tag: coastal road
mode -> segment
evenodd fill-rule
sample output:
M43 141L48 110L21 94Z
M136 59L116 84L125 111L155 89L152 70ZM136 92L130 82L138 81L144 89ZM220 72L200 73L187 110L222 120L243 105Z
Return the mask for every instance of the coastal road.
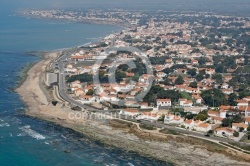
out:
M180 128L166 124L162 123L155 121L157 122L153 122L146 120L140 120L140 123L147 124L147 125L151 125L158 128L164 128L166 129L175 131L180 133L185 134L188 136L199 137L199 138L208 140L218 142L223 142L225 143L234 142L234 141L223 138L212 136L208 137L201 133L187 130L185 129ZM138 123L139 122L135 119L131 117L124 116L120 116L121 119L129 121Z

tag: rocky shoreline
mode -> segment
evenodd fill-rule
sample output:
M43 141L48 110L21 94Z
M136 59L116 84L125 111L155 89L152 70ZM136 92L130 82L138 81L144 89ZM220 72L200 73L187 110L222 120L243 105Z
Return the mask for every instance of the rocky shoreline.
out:
M192 164L193 165L215 165L242 166L249 165L250 156L245 154L239 154L234 151L227 148L216 145L204 143L205 142L200 143L194 138L191 139L184 136L164 135L166 134L158 135L145 131L141 131L132 125L122 124L119 122L111 120L97 120L75 119L69 118L69 114L75 112L68 107L64 107L60 104L53 106L40 87L42 82L41 77L46 70L46 66L53 60L60 55L61 52L52 52L44 55L43 59L34 65L27 73L26 79L21 86L16 89L16 91L27 105L27 109L26 113L27 115L49 121L61 126L72 129L87 136L91 140L101 142L107 146L116 147L142 155L142 156L154 158L165 162L171 165L179 165L183 166Z

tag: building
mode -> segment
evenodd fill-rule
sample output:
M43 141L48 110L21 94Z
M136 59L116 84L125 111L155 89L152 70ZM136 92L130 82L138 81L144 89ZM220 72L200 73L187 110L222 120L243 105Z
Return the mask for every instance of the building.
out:
M161 107L159 106L166 107L170 107L171 105L171 99L157 99L157 107Z
M215 117L212 117L213 122L216 124L222 124L222 121L224 118L213 116Z
M236 103L237 101L237 105L238 107L243 106L248 106L248 101L246 100L237 100Z
M139 115L139 111L136 109L125 109L121 110L119 114L123 115L134 116Z
M169 124L179 124L183 123L184 119L179 116L178 116L171 114L167 114L169 115L165 115L164 122L164 123Z
M185 128L190 129L192 129L194 126L194 121L192 120L185 120L183 124L181 124L185 126Z
M240 131L240 128L243 128L244 131L248 131L247 130L248 125L243 123L232 123L232 129L237 130L235 131Z
M179 105L183 107L191 107L193 105L193 101L192 100L188 100L183 98L180 98L179 101Z
M213 117L219 117L220 116L219 112L210 110L208 112L208 116Z
M223 137L232 137L235 131L236 130L234 130L231 128L226 127L223 127L215 129L215 135Z
M95 102L95 97L94 96L86 95L81 95L80 97L80 101L85 104L89 104L90 103Z
M194 129L201 132L207 132L212 129L212 125L207 123L199 123L199 124L194 126Z

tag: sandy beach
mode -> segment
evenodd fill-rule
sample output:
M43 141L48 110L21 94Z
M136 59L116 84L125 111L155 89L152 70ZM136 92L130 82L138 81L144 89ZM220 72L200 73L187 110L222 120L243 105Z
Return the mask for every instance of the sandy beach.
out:
M73 113L75 112L68 107L64 106L60 103L55 106L51 105L51 98L43 91L45 90L43 81L44 77L44 73L46 70L46 66L53 60L60 55L60 51L45 54L43 59L36 64L28 71L26 80L15 90L26 104L27 108L26 114L30 116L37 117L77 131L82 133L92 140L101 141L112 148L113 146L121 148L127 151L131 151L136 152L144 156L151 157L168 162L183 166L186 165L198 165L202 166L207 165L214 165L241 166L249 165L250 159L250 155L236 152L231 149L223 148L218 147L215 151L207 149L207 147L201 143L190 142L185 142L184 136L158 135L146 131L138 130L134 125L130 126L123 125L118 122L106 120L95 120L73 119L69 118L69 114Z

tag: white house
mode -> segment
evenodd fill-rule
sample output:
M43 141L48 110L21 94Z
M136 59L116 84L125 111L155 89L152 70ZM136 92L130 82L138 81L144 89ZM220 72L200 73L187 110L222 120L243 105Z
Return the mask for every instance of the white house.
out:
M224 118L213 116L215 117L212 117L213 122L216 124L222 124L222 121Z
M169 124L180 124L184 122L184 119L179 116L178 116L171 114L167 114L169 115L165 115L164 122L164 123Z
M250 96L246 96L248 97L243 98L243 100L250 101Z
M232 129L237 130L235 131L239 131L241 127L242 129L243 127L244 131L247 131L247 127L249 126L243 123L232 123Z
M125 109L121 110L119 114L131 116L134 116L139 115L139 111L136 109Z
M246 100L238 100L236 101L237 103L238 108L240 106L248 106L248 101Z
M195 101L195 103L200 104L202 103L202 98L198 95L194 95L192 96Z
M215 129L215 135L223 137L232 137L234 132L236 131L231 128L226 127L222 127L220 128Z
M194 129L201 132L207 132L212 129L212 125L207 123L199 123L199 124L194 126Z
M245 120L245 124L250 126L250 117L246 117Z
M171 99L157 99L157 107L161 106L165 107L163 106L171 106Z
M179 98L179 105L183 107L191 107L193 105L193 101L191 100L189 100L181 98L180 100Z
M158 72L157 71L156 76L162 78L166 76L167 75L163 72Z
M220 113L216 111L209 110L208 112L208 116L213 117L219 117L220 115Z
M184 127L188 129L189 129L193 128L194 124L194 121L192 120L185 120L182 125L186 126Z
M86 95L81 95L80 97L80 101L85 104L94 102L96 99L94 96Z

